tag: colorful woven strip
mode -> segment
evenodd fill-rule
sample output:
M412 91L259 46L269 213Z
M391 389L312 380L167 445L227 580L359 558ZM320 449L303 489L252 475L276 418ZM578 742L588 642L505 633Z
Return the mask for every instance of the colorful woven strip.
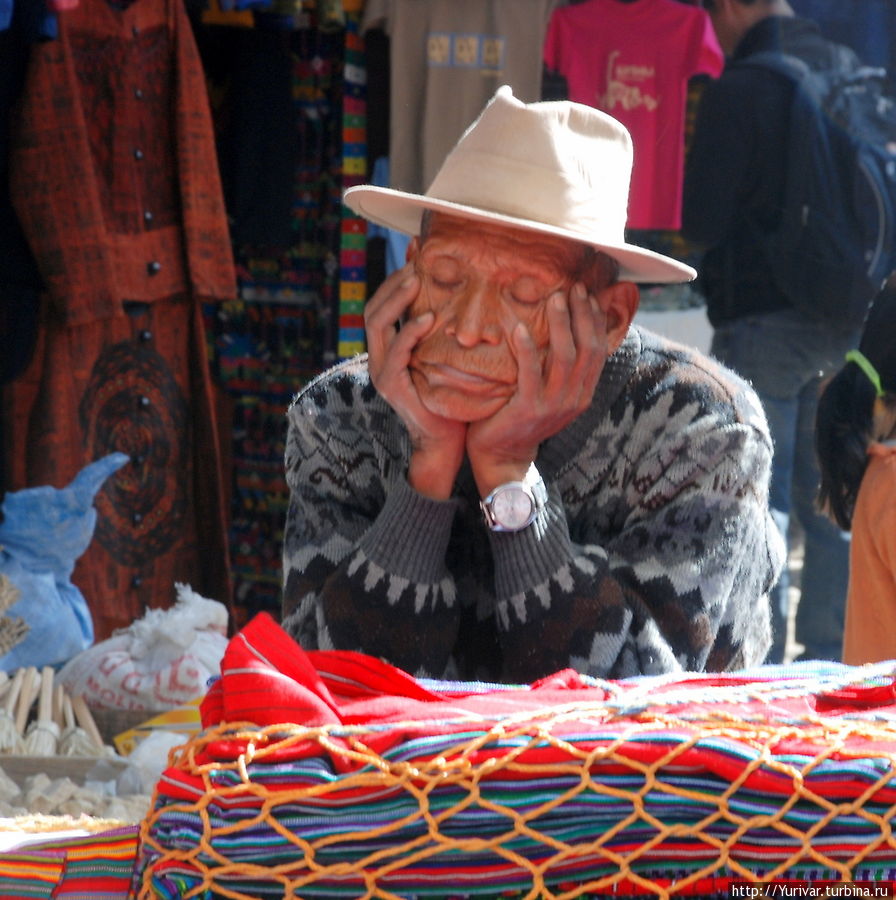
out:
M96 900L126 900L130 895L137 855L138 831L137 827L125 827L89 835L54 839L50 836L8 853L0 853L0 896L5 900Z
M366 74L363 39L360 33L361 12L349 10L346 14L343 116L343 144L342 173L343 189L366 180ZM341 360L365 351L366 345L362 320L359 315L358 302L363 304L366 288L366 223L343 206L342 213L340 268L339 321L337 355Z

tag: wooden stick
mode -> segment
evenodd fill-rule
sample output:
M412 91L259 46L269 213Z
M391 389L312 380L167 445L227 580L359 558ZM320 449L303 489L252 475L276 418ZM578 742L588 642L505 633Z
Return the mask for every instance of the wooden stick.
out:
M25 673L25 668L18 668L14 674L5 702L5 710L14 720L14 716L17 702L20 695Z
M27 721L29 712L36 695L34 691L35 682L39 675L37 668L32 665L26 668L22 685L19 704L15 720L15 726L19 736L23 735Z
M90 738L96 745L99 750L104 746L104 742L93 718L82 695L78 695L72 698L72 707L79 725L85 730Z
M66 692L63 697L63 719L65 728L70 729L76 726L71 697Z
M63 683L56 683L54 688L53 709L53 719L61 730L64 726L64 707L65 689Z
M49 722L53 720L53 700L54 678L54 670L52 666L44 666L41 672L41 680L38 709L38 720L42 722Z

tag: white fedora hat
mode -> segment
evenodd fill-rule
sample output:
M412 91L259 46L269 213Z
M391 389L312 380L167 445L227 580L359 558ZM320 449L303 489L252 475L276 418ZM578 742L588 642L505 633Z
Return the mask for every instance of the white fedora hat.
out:
M406 234L418 235L423 211L428 209L479 221L491 222L576 240L602 250L619 262L621 279L645 283L668 283L690 281L697 275L694 269L673 259L626 242L625 231L633 148L629 133L617 120L591 106L565 101L523 103L513 96L510 86L501 87L449 154L424 196L370 185L347 188L343 200L351 210L371 221Z

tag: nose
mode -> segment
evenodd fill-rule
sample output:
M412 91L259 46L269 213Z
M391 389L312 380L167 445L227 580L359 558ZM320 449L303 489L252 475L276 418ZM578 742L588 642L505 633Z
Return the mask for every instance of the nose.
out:
M496 345L501 341L500 312L500 298L497 289L486 282L474 285L468 285L462 293L454 299L445 329L462 347L471 348L481 343Z

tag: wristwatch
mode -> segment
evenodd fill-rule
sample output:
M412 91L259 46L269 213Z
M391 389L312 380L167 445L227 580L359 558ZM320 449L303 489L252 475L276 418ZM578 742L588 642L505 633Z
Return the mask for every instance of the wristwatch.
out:
M529 468L523 480L510 482L499 485L480 502L487 526L493 531L514 532L519 531L529 526L544 508L547 501L547 492L544 482L533 462Z

